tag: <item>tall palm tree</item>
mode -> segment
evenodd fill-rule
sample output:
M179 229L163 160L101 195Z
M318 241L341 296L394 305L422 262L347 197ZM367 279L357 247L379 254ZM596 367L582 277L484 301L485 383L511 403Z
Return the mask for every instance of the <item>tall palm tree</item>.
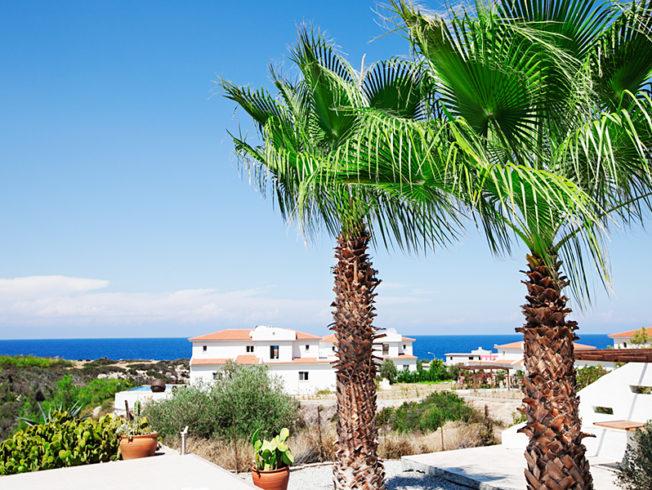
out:
M493 6L476 3L473 13L449 11L445 17L429 14L401 0L391 2L420 58L426 62L437 85L431 97L439 111L452 121L464 121L493 163L486 171L517 167L532 172L554 173L569 202L563 209L528 192L512 195L506 206L504 181L490 182L480 190L484 213L478 216L481 223L489 216L502 221L527 248L525 326L516 330L524 334L526 375L524 385L527 422L521 431L528 435L526 480L529 488L592 488L578 412L573 346L577 323L566 318L571 311L563 291L569 285L579 301L590 299L583 259L588 253L605 283L609 282L608 269L600 240L603 228L587 215L601 218L605 227L616 218L625 221L641 218L643 209L650 207L652 138L650 79L652 75L652 27L649 4L607 4L593 0L502 0ZM505 242L495 240L489 235L493 250L500 251ZM401 162L403 174L416 172Z
M395 59L379 62L360 72L355 71L320 34L300 28L298 45L292 52L291 59L300 72L299 81L291 82L271 69L271 76L278 93L276 98L263 89L253 90L222 81L226 96L236 102L254 120L261 138L259 143L253 145L240 136L233 136L235 148L263 191L270 190L285 218L298 220L306 233L313 234L322 226L332 235L337 237L333 313L338 358L336 363L338 452L333 472L335 488L384 488L384 468L377 455L376 396L374 381L376 370L373 345L377 329L373 326L375 290L379 282L368 254L369 242L374 239L408 248L445 243L455 236L457 225L456 210L440 184L445 180L446 170L434 174L425 200L404 200L402 186L368 187L349 182L322 182L316 177L320 170L341 147L346 147L368 128L366 110L372 109L395 121L424 119L428 105L423 102L431 81L417 66ZM403 150L397 145L390 150L392 157L401 158L409 154L417 160L422 139ZM350 162L364 157L349 153Z

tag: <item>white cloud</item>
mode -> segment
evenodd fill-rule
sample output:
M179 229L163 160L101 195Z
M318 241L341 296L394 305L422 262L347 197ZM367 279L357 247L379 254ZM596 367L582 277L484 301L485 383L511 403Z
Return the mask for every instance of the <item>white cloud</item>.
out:
M327 300L302 300L280 297L268 289L253 289L222 292L212 289L190 289L159 293L148 293L106 292L110 281L60 276L34 276L10 279L0 279L0 324L11 325L118 325L141 324L184 324L221 323L235 326L259 323L276 323L280 326L296 326L307 323L325 325L331 321Z

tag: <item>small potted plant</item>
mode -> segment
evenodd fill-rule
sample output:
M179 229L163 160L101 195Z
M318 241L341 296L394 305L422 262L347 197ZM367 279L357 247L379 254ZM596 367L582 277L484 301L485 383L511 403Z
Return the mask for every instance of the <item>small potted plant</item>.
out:
M120 452L123 460L140 458L154 455L158 445L158 436L157 432L153 432L150 428L146 417L141 416L140 403L135 403L136 415L130 413L127 405L127 414L123 423L117 428L116 432L121 436L120 445Z
M289 436L289 429L283 428L277 436L270 440L261 440L259 437L259 429L255 432L252 438L252 443L254 451L254 464L252 468L252 477L254 485L260 488L271 490L286 490L288 485L289 477L289 465L293 463L294 459L286 442Z

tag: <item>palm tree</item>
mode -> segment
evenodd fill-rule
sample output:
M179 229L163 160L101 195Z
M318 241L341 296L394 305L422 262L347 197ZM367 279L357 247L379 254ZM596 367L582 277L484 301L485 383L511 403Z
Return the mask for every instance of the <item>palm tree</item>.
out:
M478 220L484 224L489 216L503 222L527 248L525 326L516 330L524 334L525 354L524 402L527 420L522 432L528 435L526 480L529 488L593 488L578 413L573 345L577 323L566 318L571 311L563 291L569 284L579 302L590 299L583 259L588 253L605 284L610 280L601 238L604 228L616 218L625 222L641 218L643 209L650 207L652 129L650 83L652 72L652 27L649 4L633 4L627 7L590 0L501 0L495 7L477 3L472 13L449 11L446 17L428 14L402 0L391 2L420 58L427 64L437 85L431 97L437 110L451 121L463 122L479 140L491 165L484 170L489 173L518 168L530 175L537 172L564 192L562 208L529 192L512 194L506 204L504 180L491 182L480 189ZM491 247L498 253L506 244L489 234ZM417 171L400 161L401 168L392 171L403 175Z
M360 72L355 71L321 34L300 29L298 46L292 51L291 58L302 76L294 84L271 69L271 75L279 96L274 97L263 89L253 90L222 81L226 95L246 111L256 124L262 141L254 146L240 136L232 136L236 150L264 193L270 190L285 218L298 220L308 235L314 235L323 226L330 234L337 237L333 313L338 359L336 363L338 452L333 472L335 488L384 488L384 468L377 455L376 398L374 380L377 368L372 348L377 329L373 326L375 290L379 282L368 254L369 241L380 239L385 244L395 243L407 249L445 243L455 236L458 222L455 208L440 184L445 180L446 170L433 175L427 199L408 201L400 196L411 189L398 186L371 187L348 182L326 182L318 178L319 172L341 148L350 147L351 142L364 137L369 126L366 110L374 110L394 121L425 119L428 105L423 102L431 80L417 66L395 59L379 62ZM428 155L421 147L424 138L415 138L416 143L402 148L397 144L388 151L392 158L413 157L416 163L419 154ZM374 155L348 154L349 163ZM388 157L384 147L378 146L376 152Z

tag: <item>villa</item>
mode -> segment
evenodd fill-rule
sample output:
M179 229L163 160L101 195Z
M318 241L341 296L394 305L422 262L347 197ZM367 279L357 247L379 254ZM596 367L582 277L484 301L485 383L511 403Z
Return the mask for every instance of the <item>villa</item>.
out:
M524 341L518 341L500 345L493 345L497 352L494 352L479 348L468 353L446 353L446 365L454 365L460 363L469 366L476 364L481 364L484 366L489 366L504 367L509 369L524 370ZM596 350L595 346L574 343L574 347L575 351L579 351Z
M608 337L613 339L614 345L612 346L616 349L629 348L641 348L652 347L652 327L647 327L646 330L648 338L648 342L645 344L632 344L632 340L635 334L641 332L641 329L627 331L613 334L609 334Z
M223 365L230 361L245 365L266 365L271 373L281 378L288 394L311 394L321 390L335 390L336 379L335 370L332 364L336 359L337 343L335 335L319 336L294 330L267 326L258 326L253 329L232 329L224 330L188 339L192 344L192 355L190 365L190 383L212 382ZM393 329L389 329L373 341L377 357L384 359L391 358L399 369L416 370L416 358L413 354L413 338L404 337Z

